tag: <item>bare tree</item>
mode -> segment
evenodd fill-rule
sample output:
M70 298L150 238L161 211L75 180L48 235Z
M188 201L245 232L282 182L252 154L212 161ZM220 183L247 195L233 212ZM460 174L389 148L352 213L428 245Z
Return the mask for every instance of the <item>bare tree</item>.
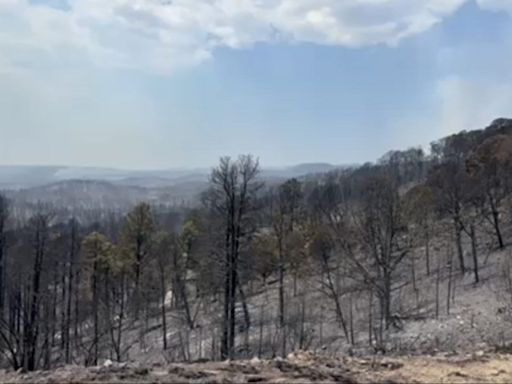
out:
M459 162L450 161L440 165L433 170L429 177L428 184L432 187L435 192L436 200L440 212L446 214L451 218L454 230L454 235L459 265L461 273L465 273L466 269L462 241L462 234L464 226L462 218L463 214L463 205L464 187L467 182L467 175L465 170Z
M510 193L512 189L512 179L510 176L510 168L512 165L512 137L504 135L496 135L486 140L474 150L467 162L467 166L469 173L480 183L480 194L488 209L483 213L493 227L498 243L499 248L503 249L505 245L502 232L501 213L502 204L505 199Z
M415 233L420 240L418 245L423 245L425 249L425 265L427 276L429 276L431 272L431 241L434 235L435 221L435 212L436 204L434 191L425 184L419 184L408 191L404 198L407 217Z
M355 212L353 219L359 241L359 247L371 262L365 266L353 253L349 253L352 261L367 283L373 285L380 303L381 322L383 320L387 329L394 323L391 310L391 302L395 272L409 251L409 244L407 240L407 227L404 220L402 205L397 188L393 180L386 176L382 176L368 180L367 189L360 206Z
M211 178L211 186L208 196L210 207L222 218L224 234L224 244L223 248L225 256L224 265L224 304L222 325L221 354L222 359L234 357L237 290L240 284L238 267L242 242L247 235L248 221L253 206L255 194L261 186L256 180L259 169L258 161L249 155L244 155L233 161L228 157L221 158L219 166L212 171Z
M290 179L280 186L276 193L271 193L270 207L272 227L273 233L276 239L277 249L277 266L279 286L278 290L279 302L279 315L278 313L281 341L281 355L286 357L285 302L285 291L284 280L287 263L290 264L291 259L290 238L294 232L298 220L300 205L302 194L300 183L295 179ZM296 281L296 277L294 277L294 282Z
M33 251L33 264L29 288L28 307L28 314L24 322L23 337L23 367L30 372L37 368L37 358L39 351L39 343L41 319L41 307L44 287L42 286L43 278L45 257L47 256L50 222L52 218L52 214L45 207L41 206L29 223L32 231Z
M336 250L335 245L325 228L318 223L314 223L312 229L311 240L309 244L309 249L320 266L321 278L320 282L321 286L321 291L334 303L336 316L342 330L347 340L354 340L350 336L342 304L342 298L347 292L340 287L340 284L337 284L335 274L339 271L340 263L336 261L333 265L333 260ZM351 322L353 317L349 316Z

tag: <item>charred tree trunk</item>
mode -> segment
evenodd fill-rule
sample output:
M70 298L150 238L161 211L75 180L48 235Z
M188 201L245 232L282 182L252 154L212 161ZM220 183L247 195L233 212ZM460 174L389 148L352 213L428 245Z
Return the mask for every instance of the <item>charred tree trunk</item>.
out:
M73 280L75 285L74 290L74 313L73 336L75 345L79 345L81 335L80 334L80 317L81 313L80 308L80 283L81 277L80 268L77 268L75 275Z
M181 255L174 251L173 258L173 267L174 285L179 300L183 308L188 326L191 330L195 328L194 320L191 313L186 283L186 268L183 267L180 259Z
M37 361L36 359L38 351L39 331L39 316L41 300L41 282L43 270L43 263L45 254L47 230L47 219L42 215L35 216L35 238L34 245L35 255L32 276L32 280L29 305L28 318L24 325L24 331L26 354L26 359L24 359L24 368L28 371L34 371L37 367Z
M327 288L329 289L331 298L332 298L335 305L336 317L343 331L344 335L347 340L350 340L349 334L347 326L338 291L335 286L329 266L327 265L327 261L324 261L324 272L327 278Z
M245 322L244 328L246 332L248 332L250 328L251 324L250 313L248 307L245 293L241 284L238 284L238 291L239 293L244 315L244 324Z
M93 348L92 365L98 365L99 345L99 306L98 283L98 267L96 259L93 264L92 287L92 296L93 304L92 302L93 318Z
M490 194L489 199L491 210L492 220L495 232L498 242L499 248L502 249L504 248L504 243L502 234L501 229L500 220L499 216L500 216L498 208L494 198L493 198Z
M368 340L369 346L373 346L373 289L370 289L369 295L368 306Z
M228 354L230 359L234 358L235 349L236 329L236 295L237 281L236 262L237 261L233 260L233 268L230 274L229 301L229 306L230 310L229 317L229 349Z
M470 228L471 245L472 249L473 265L475 281L475 284L478 284L480 280L479 275L478 257L477 250L477 244L476 233L474 225L472 224Z
M436 294L435 301L435 314L437 320L439 318L440 300L439 294L440 288L440 259L439 256L437 262L436 279L436 283L435 294Z
M160 265L160 287L161 307L162 327L162 331L163 351L167 350L167 329L166 308L166 297L167 291L166 293L165 274L163 269Z
M224 289L223 312L222 324L221 345L221 349L220 351L222 361L229 357L229 334L230 326L229 328L230 320L230 302L231 270L231 258L228 251L224 274Z
M455 239L457 254L459 261L460 270L463 275L466 271L464 259L464 254L462 244L462 230L459 219L455 219L454 222Z
M136 251L135 272L135 276L134 299L134 305L135 319L139 321L140 313L140 305L141 301L140 286L141 269L142 257L142 241L138 236L136 240Z
M349 319L350 339L350 343L353 345L355 345L355 340L354 325L353 302L352 293L350 293L349 300Z
M447 314L448 316L450 313L451 302L452 286L452 273L453 269L452 254L450 253L448 261L449 265L448 266L449 270L448 271L448 279L447 296L447 300L446 304Z
M425 231L425 256L426 266L427 276L430 276L431 271L430 270L430 235L428 227Z
M78 245L77 232L77 225L73 219L71 223L70 248L68 253L67 272L67 301L65 305L66 311L64 332L62 336L64 344L65 364L71 364L70 341L71 317L72 313L72 308L73 288L75 287L74 278L74 267Z
M53 309L50 304L49 300L45 300L44 307L43 330L43 339L44 337L43 344L43 366L44 370L49 370L51 363L51 349L50 338L51 328L50 324L52 324L51 318L51 313Z
M391 325L391 288L392 290L391 282L391 278L390 271L386 268L383 272L383 289L381 297L382 301L383 317L385 324L387 330Z
M71 364L70 343L70 334L71 322L72 300L73 276L74 275L73 270L73 263L69 261L68 268L68 279L67 277L68 290L66 306L66 312L64 332L63 336L65 357L65 364Z
M283 245L282 236L278 236L278 273L279 285L278 289L279 301L279 324L281 341L280 346L281 352L281 356L284 358L286 355L286 350L285 319L285 309L284 286L284 276L285 272L284 267L284 252Z
M114 349L116 356L116 360L121 363L123 354L122 345L123 325L125 314L125 290L125 274L124 270L119 278L119 287L115 294L118 298L114 300L119 307L119 311L117 315L117 321L115 326L112 326L111 332L111 336ZM117 329L117 333L116 335L113 328Z

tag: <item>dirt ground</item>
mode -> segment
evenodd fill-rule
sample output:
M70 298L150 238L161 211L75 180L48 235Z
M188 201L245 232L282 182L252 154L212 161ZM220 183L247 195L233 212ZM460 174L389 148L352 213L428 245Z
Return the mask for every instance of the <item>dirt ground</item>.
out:
M384 357L332 359L306 353L294 354L285 359L239 361L216 363L175 364L167 366L157 366L145 367L127 364L113 364L107 361L103 366L88 368L69 366L46 372L25 373L0 371L0 382L5 383L137 383L281 383L339 382L348 383L506 383L512 383L512 355L487 354L480 352L472 355L455 356L392 358Z
M436 383L512 383L512 356L494 355L487 356L476 356L453 358L427 358L421 357L379 360L373 363L367 360L350 365L353 376L357 382ZM370 367L364 367L370 363Z

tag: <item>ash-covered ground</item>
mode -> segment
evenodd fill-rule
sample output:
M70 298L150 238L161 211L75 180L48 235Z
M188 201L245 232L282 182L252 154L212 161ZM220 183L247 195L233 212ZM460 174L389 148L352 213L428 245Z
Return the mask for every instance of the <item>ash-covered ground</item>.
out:
M86 368L75 366L67 366L46 372L42 371L29 373L0 371L0 382L21 383L161 383L309 383L313 382L330 383L462 383L512 383L512 356L499 354L482 350L473 354L391 358L382 356L365 358L332 358L305 352L291 354L285 359L262 360L255 358L251 360L219 362L204 362L181 364L143 366L139 364L129 363L114 364L107 360L103 366Z

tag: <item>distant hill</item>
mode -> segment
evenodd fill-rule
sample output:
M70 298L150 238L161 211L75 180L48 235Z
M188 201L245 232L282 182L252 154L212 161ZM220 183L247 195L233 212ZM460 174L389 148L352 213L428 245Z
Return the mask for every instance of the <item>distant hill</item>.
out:
M64 167L52 166L0 166L0 189L30 187L50 183L56 181L56 174Z
M44 185L63 181L78 180L101 181L107 181L114 184L140 186L144 187L169 186L184 182L199 181L203 181L207 179L208 170L150 170L146 171L93 167L44 166L0 166L0 189L21 189Z
M195 169L142 170L129 170L95 167L42 166L0 166L0 189L22 189L36 187L63 181L77 180L104 181L117 185L153 188L176 186L187 184L203 183L207 181L210 170L205 168ZM261 174L262 179L284 179L303 176L309 174L324 173L339 167L324 163L309 163L289 167L271 168L263 168Z
M290 167L289 171L298 175L302 175L318 173L323 173L331 171L341 167L326 163L305 163Z
M209 169L182 170L162 170L148 171L126 170L107 168L52 166L0 166L0 189L14 204L21 216L27 216L38 203L49 204L60 209L64 217L72 213L80 216L85 212L101 212L114 211L125 212L136 204L142 201L169 207L192 206L198 202L200 194L207 189ZM279 183L289 178L327 172L337 167L329 164L303 164L291 167L262 169L261 178L270 184Z
M300 177L308 175L315 174L325 173L340 168L344 168L344 166L336 166L331 164L325 163L306 163L293 166L280 168L264 168L261 173L263 178L282 178L286 179L296 177Z
M68 180L44 185L16 190L6 190L6 195L31 203L41 201L62 206L81 206L85 207L96 204L96 208L114 208L132 204L143 201L166 204L170 204L185 200L195 199L196 195L206 188L206 182L188 182L177 184L173 186L147 188L133 185L121 185L105 181L91 180Z

